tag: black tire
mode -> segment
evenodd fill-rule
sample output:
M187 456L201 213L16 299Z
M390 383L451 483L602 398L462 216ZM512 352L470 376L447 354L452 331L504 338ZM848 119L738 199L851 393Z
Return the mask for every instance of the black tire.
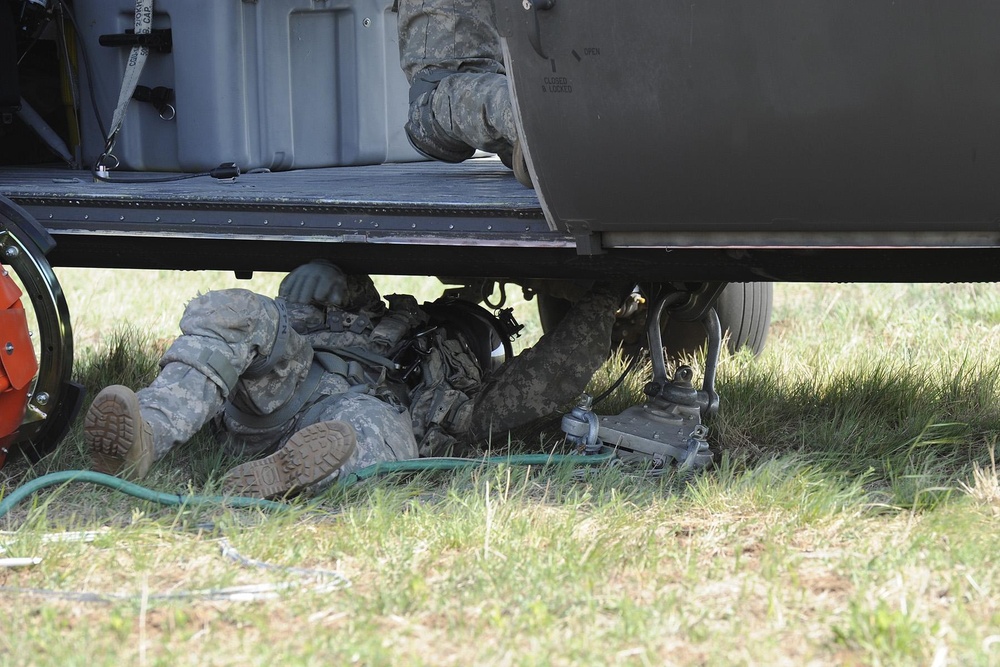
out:
M723 291L715 305L720 321L724 336L728 336L727 347L732 353L746 346L757 356L764 349L771 318L773 302L773 284L762 282L730 283ZM680 356L693 353L703 347L707 339L706 333L699 322L668 321L663 337L664 346L671 356ZM626 353L633 353L646 345L644 326L645 311L641 311L637 319L617 324L612 339L612 347L621 345ZM551 331L565 316L571 306L570 301L538 293L538 309L543 332Z
M719 315L724 337L728 331L729 339L729 350L734 352L744 347L750 348L754 355L759 355L765 347L772 315L773 301L773 282L750 282L748 283L730 283L724 290L715 306Z
M73 341L68 307L61 288L46 258L54 243L50 235L28 213L8 199L0 196L0 246L3 250L4 264L10 268L22 285L22 290L32 309L34 322L28 320L37 341L39 369L32 389L27 412L15 440L16 450L25 453L33 462L50 452L65 434L82 399L81 388L70 381L73 363Z

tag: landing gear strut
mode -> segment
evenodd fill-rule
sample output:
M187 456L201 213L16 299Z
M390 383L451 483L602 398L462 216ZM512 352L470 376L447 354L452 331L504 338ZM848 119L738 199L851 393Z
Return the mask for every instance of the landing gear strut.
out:
M617 449L621 454L651 458L655 467L661 468L674 461L681 471L697 471L709 465L713 459L706 440L708 430L701 420L718 413L719 397L714 388L722 337L719 319L714 307L707 307L699 319L707 334L708 346L703 382L700 391L692 385L693 370L688 366L678 366L672 378L668 378L661 334L664 316L670 311L683 308L687 294L676 292L662 297L650 312L647 321L647 334L652 364L652 380L644 387L647 403L630 407L618 415L597 417L592 411L590 397L585 395L578 406L561 421L568 440L587 452L599 450L602 445Z

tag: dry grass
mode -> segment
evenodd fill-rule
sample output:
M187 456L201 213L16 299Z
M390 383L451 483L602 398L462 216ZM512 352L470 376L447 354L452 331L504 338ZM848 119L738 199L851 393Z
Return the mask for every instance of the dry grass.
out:
M378 489L334 519L314 514L237 526L224 514L218 527L245 555L289 566L336 569L351 580L351 588L322 594L302 584L272 601L157 600L157 595L254 582L287 583L289 575L247 569L220 556L216 535L171 531L168 522L137 517L131 527L113 530L95 542L37 546L30 552L44 556L44 567L8 573L3 585L126 593L130 600L102 604L20 598L11 620L28 629L8 646L23 658L46 646L55 633L87 643L90 659L143 664L309 664L337 659L369 664L730 664L929 663L943 650L954 665L980 661L995 629L981 622L997 611L992 595L1000 575L989 562L964 562L958 567L942 567L968 556L960 545L967 529L987 529L990 518L963 507L961 523L940 515L878 514L857 505L822 516L804 516L792 503L803 491L794 477L762 499L746 489L725 493L704 487L688 493L661 487L636 492L635 482L610 471L588 486L554 489L545 479L519 471L499 471L449 485L428 497L422 485ZM813 494L851 496L856 490L817 487ZM73 654L52 648L52 658L74 664ZM975 548L995 548L997 539L987 534Z
M959 485L963 492L979 503L993 507L1000 512L1000 478L998 474L996 464L995 449L992 444L989 449L990 457L990 465L984 469L977 461L973 464L971 484L962 480Z
M39 505L18 507L0 541L10 557L42 557L34 568L0 570L12 631L0 637L3 664L401 664L490 665L665 664L992 664L1000 662L1000 536L995 528L1000 487L991 448L1000 426L996 362L1000 348L1000 295L995 286L781 285L769 348L761 359L727 356L720 367L721 416L711 423L710 443L723 454L716 469L689 482L614 467L577 478L570 471L500 468L379 480L332 493L320 506L277 515L218 509L166 509L100 490L71 488L43 495ZM65 276L83 361L77 374L99 385L108 372L108 333L127 318L149 335L149 350L171 336L185 298L227 277L192 274L147 282L134 302L106 297L136 284L133 276L80 271ZM224 465L206 437L156 467L149 483L162 491L201 490ZM7 469L8 482L86 461L74 432L54 459L37 470ZM282 587L276 598L247 601L208 599L202 592L252 583ZM122 595L98 603L14 593L11 588ZM328 591L321 580L286 568L337 571L350 580L351 587ZM43 534L104 527L93 542L44 542ZM614 394L605 410L613 412L635 399L644 377L635 376ZM278 566L265 571L224 557L222 538L245 556ZM134 354L135 382L155 371L155 354ZM251 287L273 293L278 279L263 275ZM621 370L615 361L595 381L605 387ZM138 302L158 304L145 320Z

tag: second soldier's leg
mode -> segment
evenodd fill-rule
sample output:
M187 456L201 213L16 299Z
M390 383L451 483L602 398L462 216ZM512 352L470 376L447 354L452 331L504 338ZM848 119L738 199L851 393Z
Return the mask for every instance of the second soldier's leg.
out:
M437 70L452 72L481 72L504 73L499 35L496 31L492 0L400 0L398 6L398 30L401 66L409 82L413 83L422 72Z
M399 0L399 36L401 65L411 85L409 119L406 125L407 134L416 148L430 157L449 162L459 162L470 157L477 148L509 157L516 139L516 130L491 0Z

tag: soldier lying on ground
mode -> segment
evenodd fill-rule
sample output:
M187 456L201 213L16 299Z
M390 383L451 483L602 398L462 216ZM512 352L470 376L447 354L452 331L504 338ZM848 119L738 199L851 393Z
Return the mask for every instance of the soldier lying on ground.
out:
M464 320L440 305L419 307L411 295L390 295L384 303L368 275L346 275L329 262L316 261L297 268L282 281L276 300L240 288L209 292L190 301L180 322L181 334L164 354L159 375L150 386L135 393L120 384L103 389L95 398L85 417L84 433L96 470L141 480L153 463L211 421L229 452L256 457L228 471L223 480L227 492L262 497L285 496L378 462L461 453L465 446L499 436L505 441L509 430L549 414L578 396L607 355L619 291L602 284L589 290L554 331L542 337L535 346L491 370L489 327L482 338L482 319Z

